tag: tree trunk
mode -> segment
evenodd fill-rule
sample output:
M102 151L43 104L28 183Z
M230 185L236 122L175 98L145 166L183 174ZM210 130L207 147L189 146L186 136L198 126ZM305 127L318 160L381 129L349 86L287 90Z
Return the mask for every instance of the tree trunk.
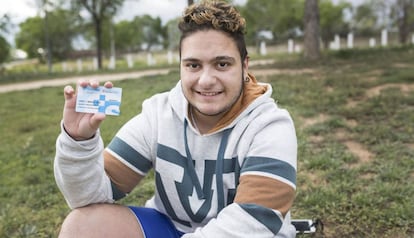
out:
M406 44L409 35L410 29L409 23L408 23L410 16L411 4L406 1L399 1L400 8L401 14L400 18L398 20L399 36L399 40L401 44Z
M188 6L192 5L194 2L194 0L188 0Z
M311 60L316 60L321 57L320 50L320 32L319 17L319 13L318 0L305 0L304 24L305 28L304 39L304 58Z
M93 19L95 30L96 41L97 63L98 69L102 69L102 27L103 21L109 17L111 17L115 14L118 7L121 6L124 0L78 0L74 1L75 5L82 6L90 13Z
M96 43L97 62L97 65L98 69L102 69L102 22L100 18L99 17L95 17L94 19L95 23Z

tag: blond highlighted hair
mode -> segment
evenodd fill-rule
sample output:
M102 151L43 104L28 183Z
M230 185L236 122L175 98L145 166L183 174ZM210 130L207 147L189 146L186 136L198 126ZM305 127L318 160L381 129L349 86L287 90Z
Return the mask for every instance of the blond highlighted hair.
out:
M183 39L194 33L199 31L214 30L225 32L230 37L234 40L239 50L242 61L247 57L247 51L244 37L246 25L245 19L240 14L238 10L234 6L222 1L202 1L202 2L194 4L186 8L180 21L178 27L181 32L180 47L180 53L181 51L181 46Z

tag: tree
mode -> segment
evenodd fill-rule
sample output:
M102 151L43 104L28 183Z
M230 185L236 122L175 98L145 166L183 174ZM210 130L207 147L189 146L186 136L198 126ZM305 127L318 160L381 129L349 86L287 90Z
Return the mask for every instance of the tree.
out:
M336 34L343 34L349 31L349 26L345 23L344 18L344 13L346 9L351 9L351 5L349 3L341 2L335 5L329 0L323 0L319 3L320 17L320 32L323 43L325 49L329 47L329 42L333 39Z
M146 46L145 50L150 52L151 47L156 44L162 43L162 39L164 34L161 22L161 20L159 17L155 18L155 19L148 15L143 15L140 19L142 26L143 38L143 42Z
M27 52L29 58L34 58L39 57L38 49L44 49L45 45L44 46L43 20L42 18L37 16L37 17L28 18L18 26L20 27L20 32L17 34L15 39L17 47Z
M6 39L1 36L0 37L0 65L8 59L10 52L10 46L6 40Z
M370 37L377 33L378 31L378 25L377 27L378 17L376 11L372 6L374 5L367 2L358 6L353 14L352 23L352 27L354 31L358 34L362 36L366 36Z
M188 6L192 5L194 2L194 0L188 0Z
M379 30L385 28L394 28L398 29L400 43L405 44L407 43L410 32L414 30L414 16L412 13L414 9L414 0L370 0L361 5L356 9L356 13L354 15L354 25L357 30L364 35L371 36L378 33Z
M409 36L410 31L413 30L414 26L414 16L410 14L412 14L412 10L414 10L414 0L397 0L392 10L392 15L397 26L399 31L399 40L401 44L406 44Z
M90 13L95 30L96 46L98 68L102 70L102 27L105 20L110 19L115 15L118 9L122 4L124 0L73 0L73 6L75 10L82 7Z
M306 0L305 2L304 23L305 27L304 42L304 58L311 60L316 60L321 57L320 50L319 37L320 39L319 13L318 0Z
M0 17L0 33L7 33L11 23L10 22L10 16L8 14L4 14L4 15Z
M154 44L161 44L167 36L166 28L162 27L162 23L160 17L154 18L149 15L145 15L143 16L137 16L131 21L121 21L115 25L115 38L116 46L118 50L128 51L136 51L141 49L141 46L145 46L148 52Z
M53 58L60 59L66 58L68 53L72 51L72 40L77 33L77 24L76 22L77 16L73 15L71 11L60 9L55 9L55 10L48 12L48 36L50 44L50 53ZM39 16L30 18L20 24L21 31L16 36L16 46L27 52L30 58L45 56L40 54L39 49L43 49L43 51L47 48L45 40L45 30L44 18Z
M142 32L138 30L136 30L140 28L136 28L133 21L128 21L124 20L119 22L115 25L115 46L118 51L121 51L132 52L140 50L140 46L142 43Z
M178 18L168 21L165 27L165 32L166 34L164 38L165 39L164 43L164 47L168 49L169 50L174 50L178 49L179 45L180 37L181 34L177 26L179 22L179 19Z
M242 14L246 19L247 25L247 42L251 44L253 43L257 43L259 33L263 31L271 31L273 35L276 39L284 39L294 37L296 32L300 29L302 29L303 23L303 0L280 0L276 1L272 0L249 0L244 7L240 7Z
M0 64L7 60L8 56L9 58L10 50L10 46L9 44L4 37L1 36L1 34L0 35ZM8 28L10 24L10 19L8 15L6 14L1 17L0 18L0 33L8 33Z

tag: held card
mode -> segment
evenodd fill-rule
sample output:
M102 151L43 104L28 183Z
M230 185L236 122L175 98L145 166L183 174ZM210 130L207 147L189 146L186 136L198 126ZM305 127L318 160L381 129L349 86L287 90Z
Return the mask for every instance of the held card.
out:
M104 114L109 115L120 116L120 109L122 94L122 88L112 87L113 88L108 88L101 86L97 88L93 88L89 86L85 87L78 87L77 94L76 108L76 112L87 113L106 113Z

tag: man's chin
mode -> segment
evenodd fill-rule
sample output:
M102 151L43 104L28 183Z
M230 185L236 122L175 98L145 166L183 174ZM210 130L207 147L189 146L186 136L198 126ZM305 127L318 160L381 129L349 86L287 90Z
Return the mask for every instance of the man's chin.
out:
M222 115L227 111L228 111L227 107L226 109L221 109L221 110L216 108L212 109L204 108L195 108L197 112L205 116L209 116L213 117L217 116Z

